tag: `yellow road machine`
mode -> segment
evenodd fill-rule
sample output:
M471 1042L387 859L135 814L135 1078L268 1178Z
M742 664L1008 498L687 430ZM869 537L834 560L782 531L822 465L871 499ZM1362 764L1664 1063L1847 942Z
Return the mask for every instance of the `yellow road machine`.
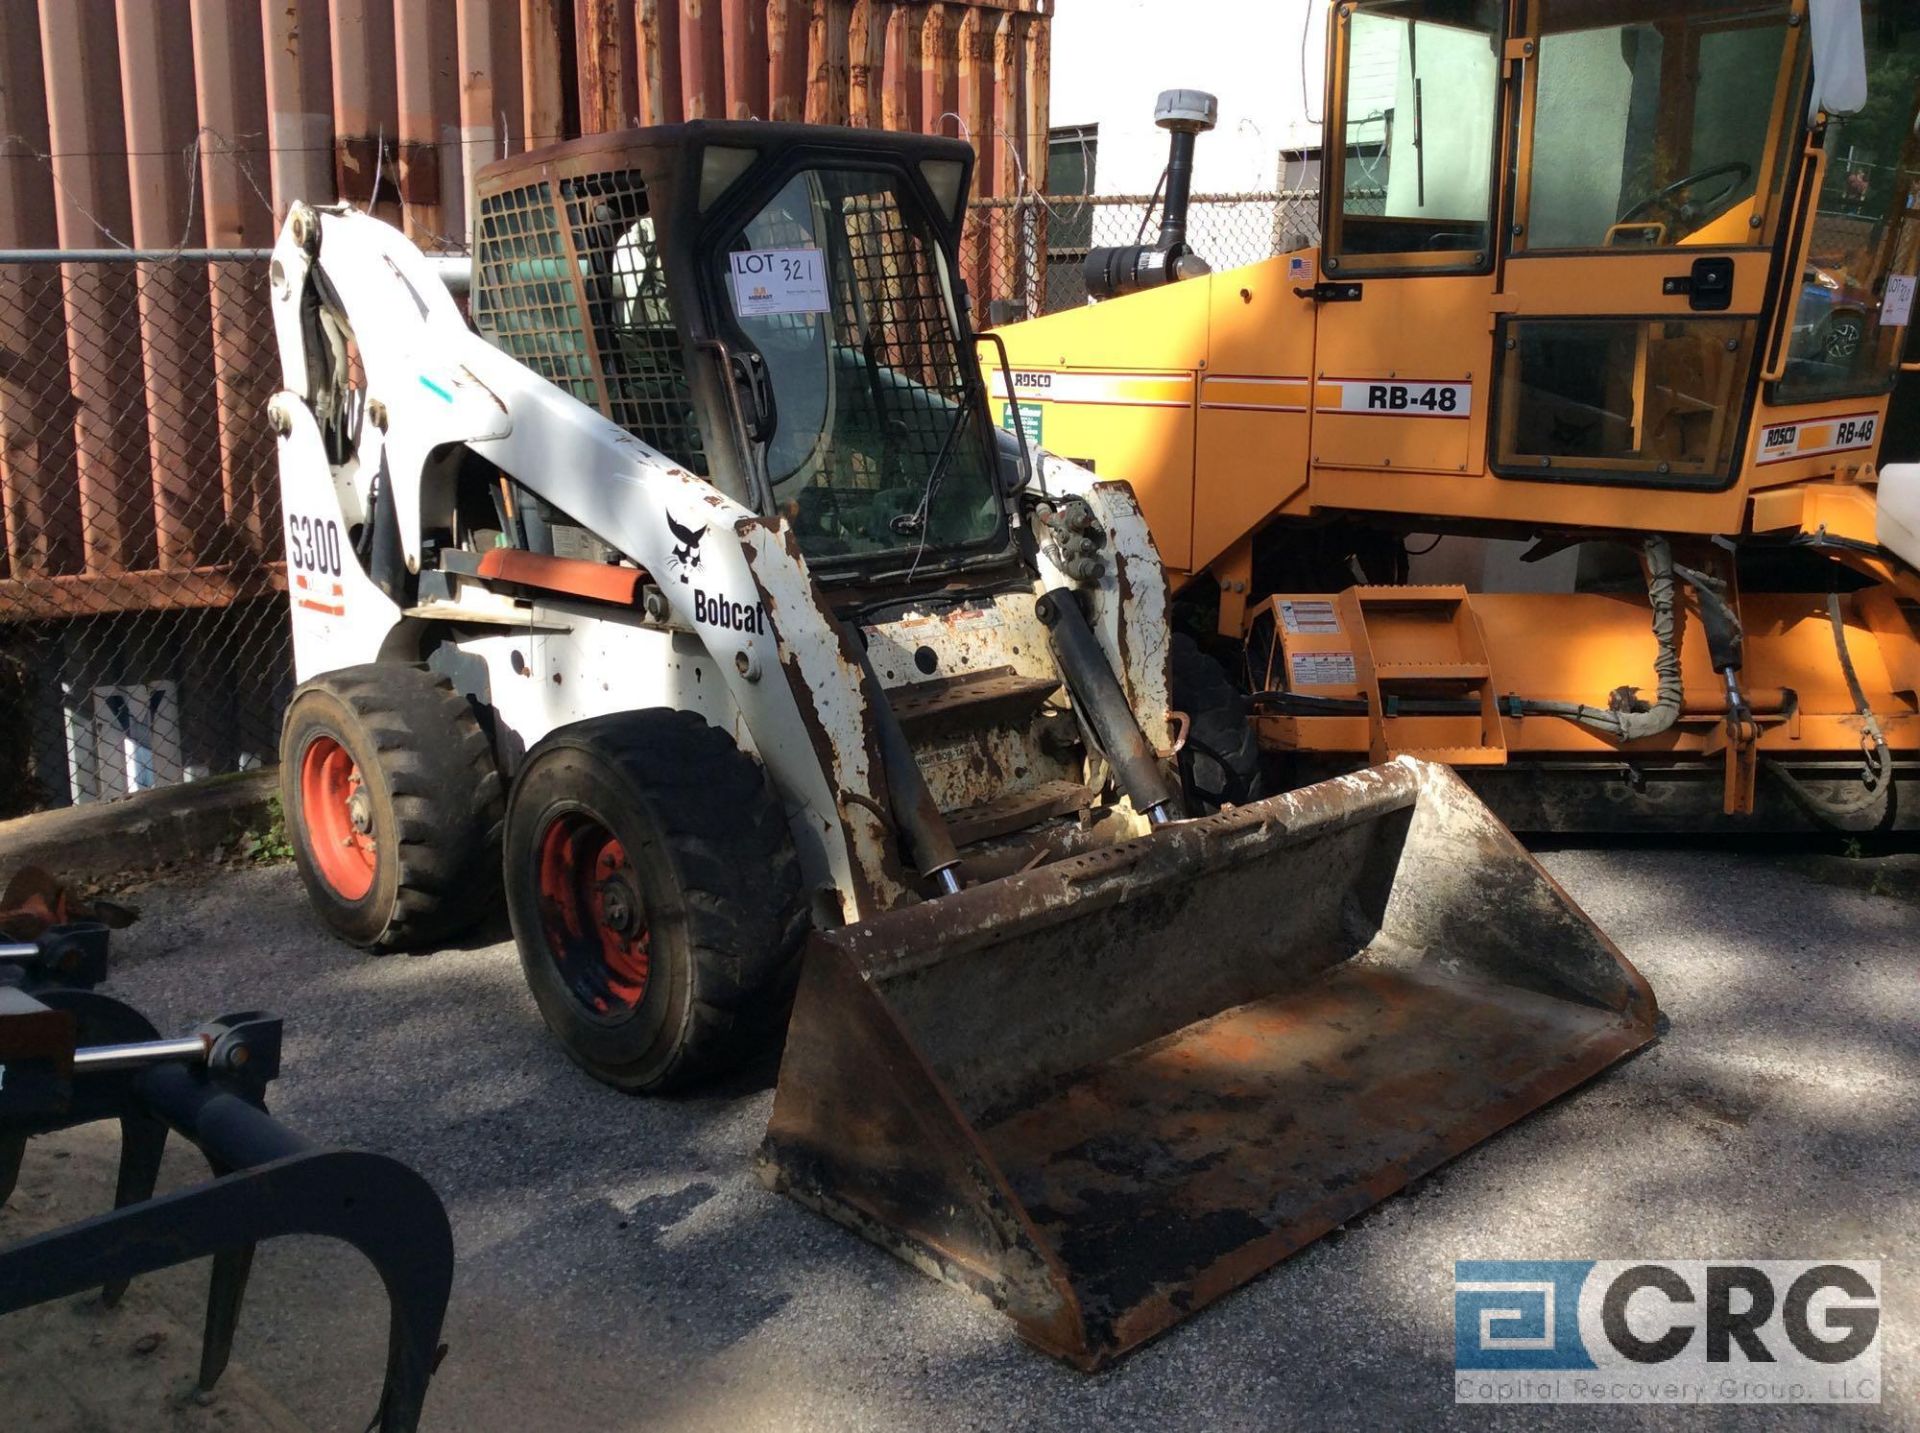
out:
M1915 126L1920 9L1792 0L1346 0L1330 7L1321 243L1218 273L1187 242L1186 202L1196 136L1211 125L1211 98L1182 90L1161 97L1174 145L1158 239L1088 256L1089 306L1002 328L1009 370L990 369L996 422L1023 420L1044 448L1134 485L1186 615L1244 664L1262 747L1303 778L1409 752L1458 767L1511 824L1532 829L1700 829L1727 824L1888 829L1920 826L1919 470L1880 461L1920 268ZM1191 758L1244 792L1247 774L1201 753Z

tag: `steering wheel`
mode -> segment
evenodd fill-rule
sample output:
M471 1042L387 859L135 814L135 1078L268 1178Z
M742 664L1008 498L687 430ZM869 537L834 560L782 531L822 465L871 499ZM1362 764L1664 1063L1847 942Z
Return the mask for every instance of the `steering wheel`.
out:
M1733 160L1701 169L1684 176L1638 202L1620 216L1617 225L1630 223L1653 211L1663 208L1678 218L1690 221L1711 212L1715 212L1753 176L1752 164L1741 160ZM1677 203L1677 196L1692 188L1722 176L1729 176L1730 182L1710 203L1697 210L1693 206Z

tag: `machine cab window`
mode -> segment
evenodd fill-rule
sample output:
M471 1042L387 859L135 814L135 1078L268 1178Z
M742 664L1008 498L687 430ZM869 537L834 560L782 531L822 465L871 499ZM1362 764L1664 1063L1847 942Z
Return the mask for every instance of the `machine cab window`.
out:
M718 289L731 345L749 378L741 387L749 439L777 510L794 524L803 549L816 564L881 559L927 567L935 556L996 544L1004 529L994 454L970 386L977 382L944 252L902 175L880 171L810 168L797 172L750 215L715 256L710 280Z
M1447 270L1484 271L1488 266L1495 188L1496 123L1500 88L1500 5L1491 0L1378 0L1338 7L1332 115L1344 115L1342 142L1334 151L1327 209L1326 269L1347 274Z
M1914 136L1916 101L1920 101L1920 29L1884 23L1871 9L1865 32L1869 82L1867 106L1856 116L1831 118L1823 135L1821 175L1806 261L1789 295L1793 313L1779 380L1768 396L1777 404L1883 394L1891 389L1920 268L1920 143Z
M1532 153L1516 203L1515 250L1659 249L1677 247L1747 247L1769 242L1781 208L1776 199L1788 152L1783 114L1800 100L1791 5L1740 0L1679 8L1636 0L1541 0L1535 76L1524 122Z
M662 253L647 186L636 171L622 168L565 175L482 197L476 228L473 323L488 340L694 474L707 474L708 462L682 342L667 291ZM500 542L550 555L606 561L611 551L576 520L503 476L474 502L479 530L498 533Z
M609 170L562 177L557 187L567 226L564 234L554 222L553 183L546 181L483 198L476 231L473 321L482 336L677 462L703 474L707 469L682 346L668 299L661 254L646 187L632 170Z

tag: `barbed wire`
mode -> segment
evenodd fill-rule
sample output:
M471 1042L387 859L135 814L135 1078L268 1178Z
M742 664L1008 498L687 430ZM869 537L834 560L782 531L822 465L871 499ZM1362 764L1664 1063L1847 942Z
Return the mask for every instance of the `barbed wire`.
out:
M187 186L181 237L169 247L176 252L193 247L195 212L198 203L201 163L209 136L222 146L210 152L227 157L270 216L275 206L242 156L255 152L235 146L231 139L212 127L201 126L189 142L176 150L137 151L144 158L176 153L183 161ZM0 146L15 146L26 155L44 165L50 180L71 205L104 238L114 246L130 252L142 247L124 238L88 207L82 198L63 179L55 160L110 158L137 153L128 151L66 152L58 154L41 150L19 133L0 135ZM63 247L82 247L70 243L62 236Z

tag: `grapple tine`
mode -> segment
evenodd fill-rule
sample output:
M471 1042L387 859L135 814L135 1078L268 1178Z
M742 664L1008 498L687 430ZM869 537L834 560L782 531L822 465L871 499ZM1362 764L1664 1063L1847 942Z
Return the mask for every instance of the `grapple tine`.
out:
M132 1108L121 1116L121 1143L114 1208L124 1208L153 1197L168 1135L168 1125L142 1110ZM106 1282L101 1289L102 1303L109 1308L117 1306L130 1286L130 1278L116 1278Z
M804 972L761 1166L767 1182L1006 1310L1028 1340L1087 1369L1117 1356L1654 1038L1655 1001L1639 975L1448 769L1404 760L1063 861L816 937Z
M256 1245L247 1244L216 1252L212 1261L198 1381L199 1390L211 1391L228 1365Z
M16 1187L23 1158L26 1141L24 1137L10 1137L0 1137L0 1207L5 1207Z

